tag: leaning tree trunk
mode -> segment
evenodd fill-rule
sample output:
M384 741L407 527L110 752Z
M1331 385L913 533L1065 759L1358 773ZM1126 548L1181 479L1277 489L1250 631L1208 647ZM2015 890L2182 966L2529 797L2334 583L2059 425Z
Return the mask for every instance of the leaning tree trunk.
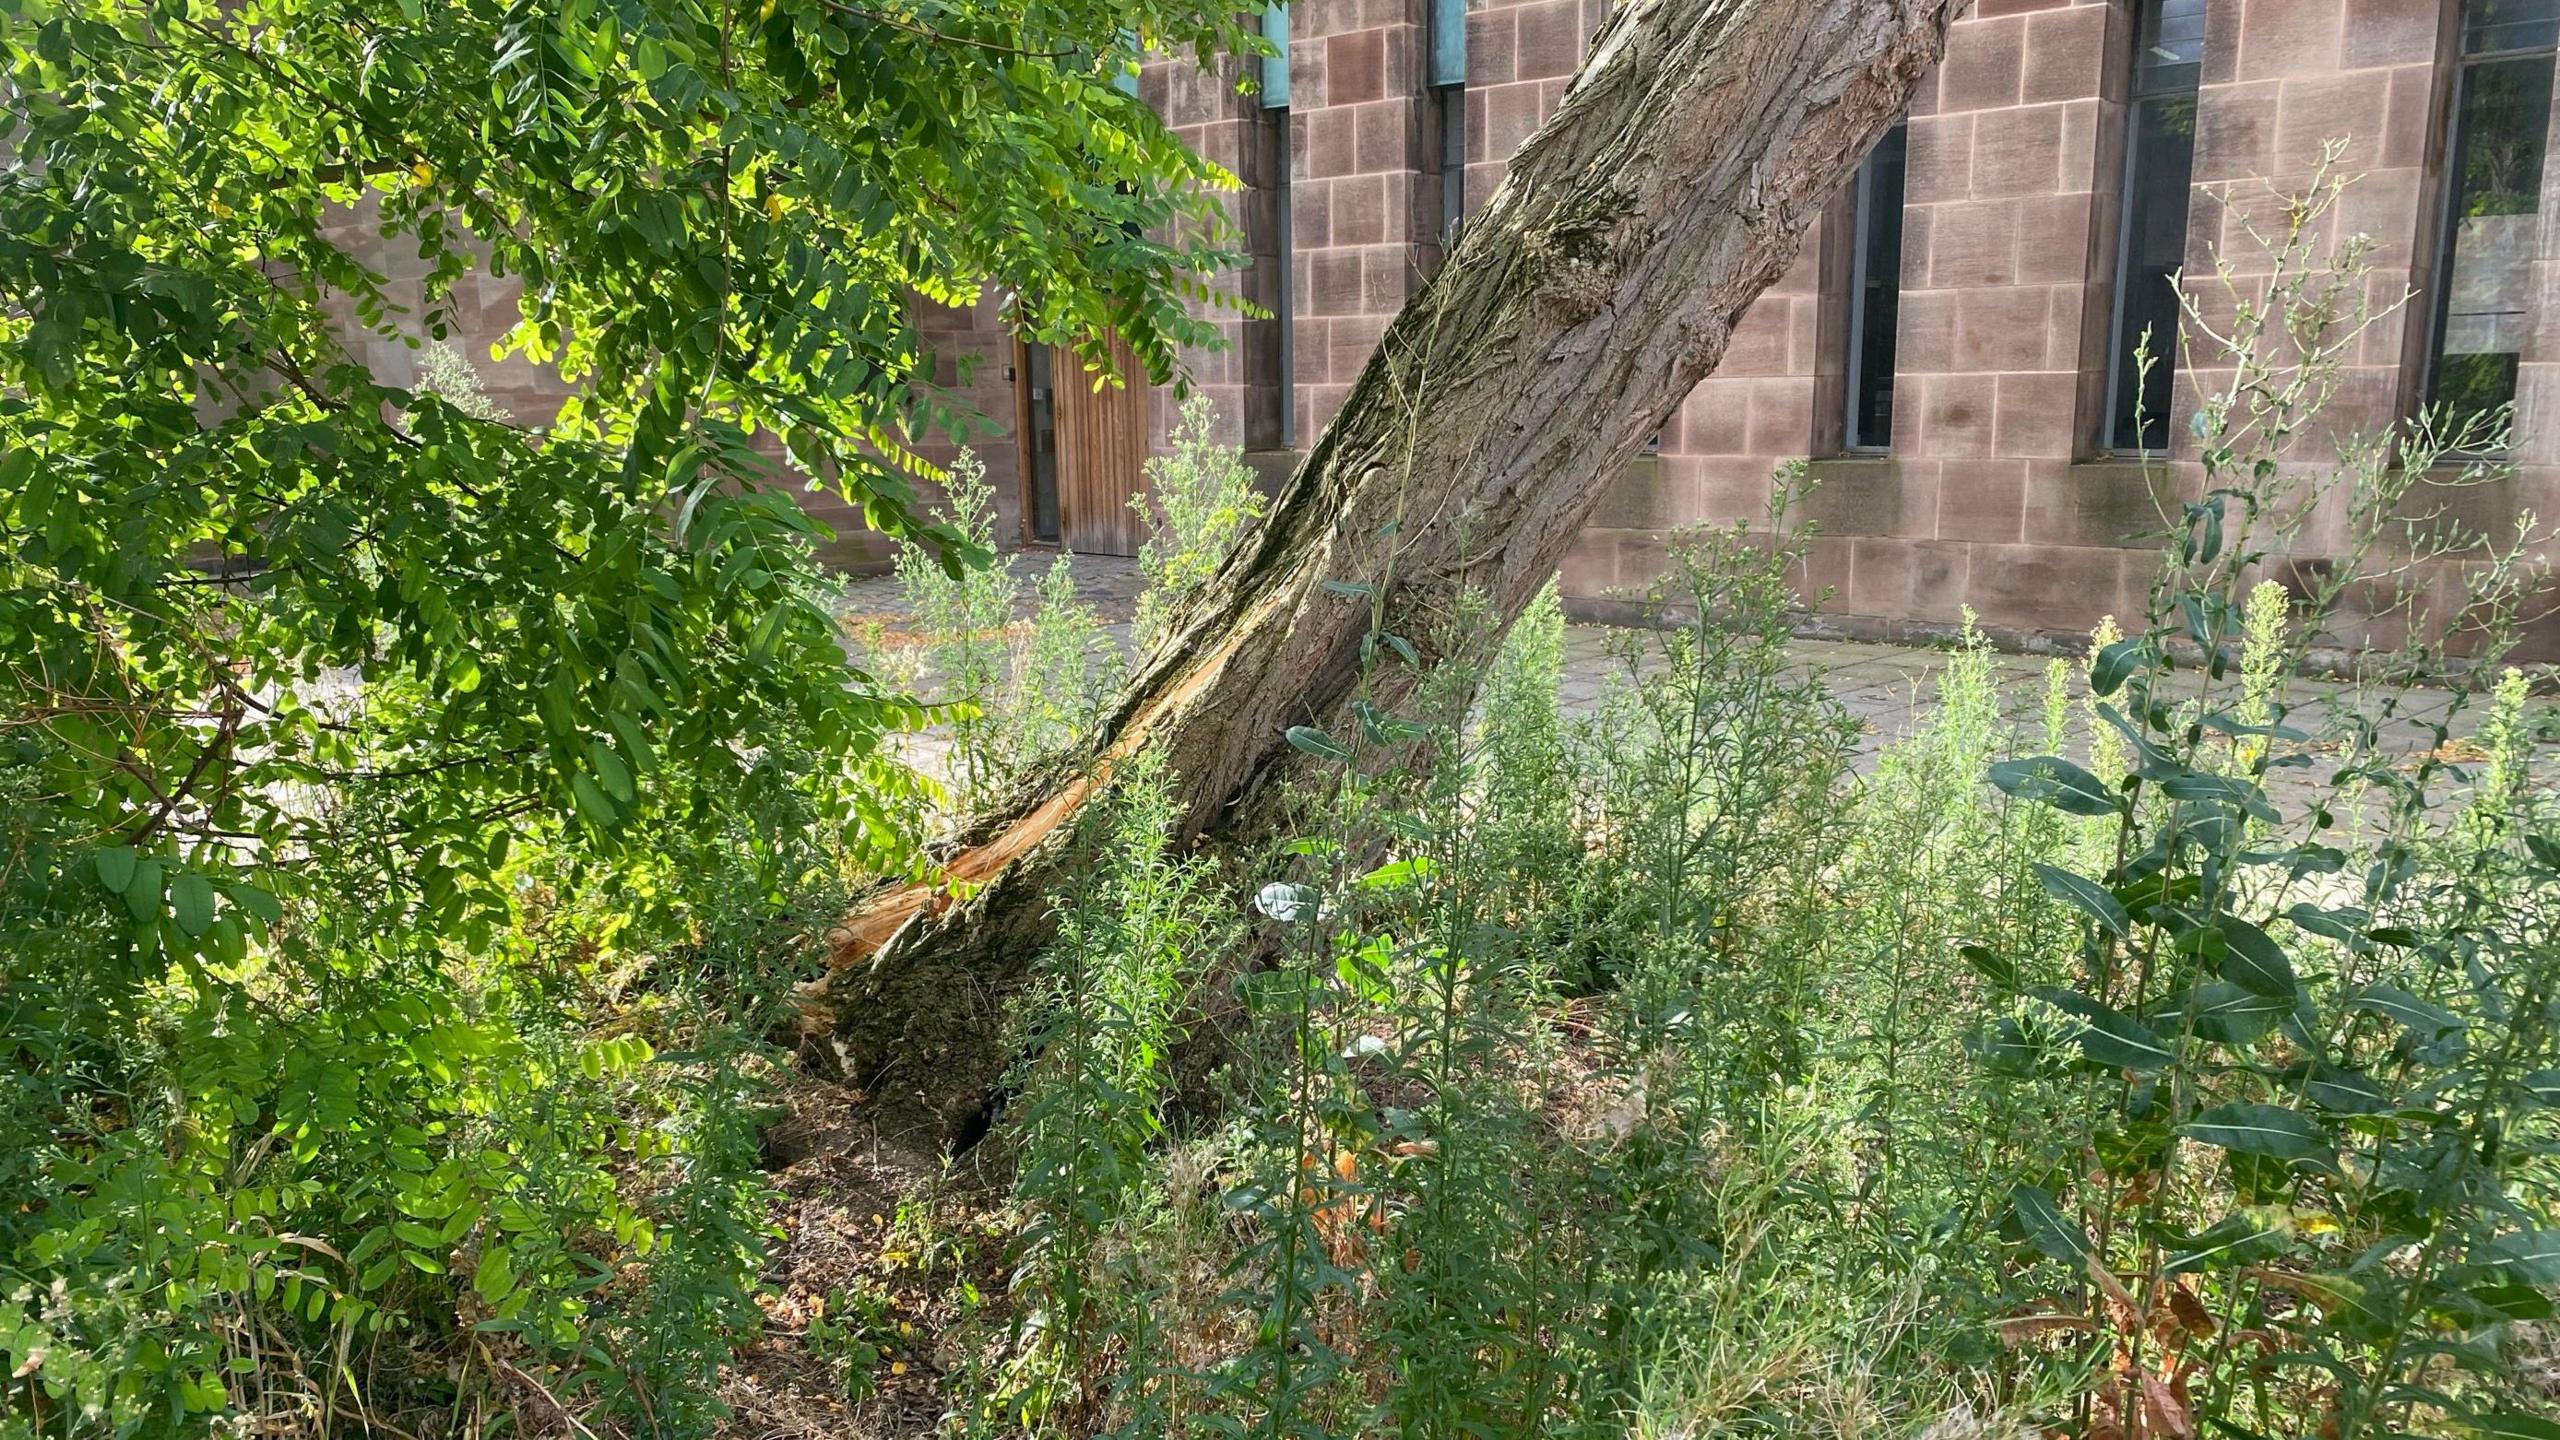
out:
M1137 672L1083 767L961 827L942 860L952 883L885 889L860 905L838 934L831 973L811 987L806 1015L885 1102L920 1102L947 1125L972 1113L1005 1065L1000 1006L1052 929L1052 893L1079 883L1066 866L1067 823L1117 763L1146 746L1163 753L1188 840L1248 828L1269 808L1248 804L1293 763L1285 730L1306 723L1341 735L1373 622L1371 588L1389 627L1416 644L1473 589L1505 626L1552 574L1605 489L1722 356L1737 318L1791 262L1803 233L1906 104L1914 82L1935 63L1959 0L1636 0L1606 22L1553 118L1514 156L1507 179L1464 229L1442 269L1394 319L1347 399L1255 531ZM1366 694L1389 709L1416 678L1409 666L1374 666Z

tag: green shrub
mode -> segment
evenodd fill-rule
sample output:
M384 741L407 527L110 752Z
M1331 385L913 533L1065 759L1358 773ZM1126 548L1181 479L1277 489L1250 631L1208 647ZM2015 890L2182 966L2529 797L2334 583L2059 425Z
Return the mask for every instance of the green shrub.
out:
M1067 757L1093 730L1119 688L1124 664L1094 608L1080 598L1073 579L1071 555L1061 552L1035 586L1036 604L1011 657L1011 678L1003 698L1004 747L1010 769L1018 772Z
M964 805L1000 787L1010 770L1002 695L1019 584L1008 556L983 565L949 564L941 551L909 539L897 546L893 571L921 651L899 677L940 704L951 735L946 777ZM947 470L940 519L963 543L984 552L996 553L996 513L983 462L964 449Z
M1037 1305L1021 1316L1020 1356L996 1405L1034 1427L1066 1426L1101 1415L1112 1398L1096 1360L1104 1353L1145 1345L1144 1296L1132 1232L1156 1201L1149 1189L1151 1151L1163 1134L1186 977L1231 940L1226 925L1208 906L1209 867L1169 853L1174 815L1159 759L1142 753L1099 805L1089 807L1080 845L1093 859L1096 880L1068 902L1028 1007L1016 1191L1026 1214L1018 1296ZM1120 1385L1124 1406L1139 1397L1134 1381Z
M1260 519L1267 505L1238 449L1215 442L1216 411L1206 395L1195 395L1185 402L1169 439L1170 452L1145 461L1146 489L1129 503L1148 521L1149 533L1140 550L1139 567L1147 582L1138 602L1134 625L1134 645L1142 656L1156 647L1186 599L1208 582L1250 526Z

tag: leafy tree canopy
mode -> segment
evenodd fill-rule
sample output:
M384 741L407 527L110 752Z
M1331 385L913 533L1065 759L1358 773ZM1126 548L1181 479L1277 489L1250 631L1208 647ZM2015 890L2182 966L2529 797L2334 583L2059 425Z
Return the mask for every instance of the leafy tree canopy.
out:
M0 151L0 698L10 755L59 825L47 869L120 894L144 947L180 957L237 950L287 882L309 790L399 778L392 842L411 852L427 918L466 927L517 816L555 816L601 855L660 820L715 808L789 736L802 759L790 776L875 864L899 864L911 823L876 741L917 712L849 671L806 559L816 527L783 488L777 455L857 504L871 526L966 552L917 513L909 481L934 474L913 445L971 419L934 377L908 312L911 294L962 303L1000 285L1022 332L1096 354L1112 329L1162 378L1207 328L1184 308L1223 253L1207 192L1232 180L1182 148L1128 86L1139 44L1209 55L1258 44L1212 0L0 0L0 56L11 92ZM349 336L442 337L465 329L474 271L522 281L521 319L500 348L558 368L577 394L540 429L382 383L352 358ZM394 285L382 257L414 254L423 284Z

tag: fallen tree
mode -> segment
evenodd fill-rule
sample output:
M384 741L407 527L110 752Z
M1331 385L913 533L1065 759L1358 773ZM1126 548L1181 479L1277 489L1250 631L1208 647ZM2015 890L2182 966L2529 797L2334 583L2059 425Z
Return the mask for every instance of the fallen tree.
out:
M1934 64L1960 0L1654 0L1622 7L1606 22L1553 118L1515 155L1507 179L1465 228L1442 269L1393 321L1349 396L1252 534L1133 677L1084 764L960 826L941 854L947 882L889 887L867 898L837 934L832 971L809 988L806 1023L831 1037L849 1072L898 1105L917 1101L947 1126L973 1115L1004 1066L1001 1005L1052 928L1052 891L1076 883L1063 869L1070 820L1122 760L1149 746L1165 755L1187 839L1246 840L1270 812L1255 805L1293 765L1292 725L1342 732L1378 621L1417 650L1367 670L1365 696L1391 710L1435 658L1422 638L1472 590L1505 627L1554 571L1605 489L1720 358L1740 314L1791 263L1802 236Z

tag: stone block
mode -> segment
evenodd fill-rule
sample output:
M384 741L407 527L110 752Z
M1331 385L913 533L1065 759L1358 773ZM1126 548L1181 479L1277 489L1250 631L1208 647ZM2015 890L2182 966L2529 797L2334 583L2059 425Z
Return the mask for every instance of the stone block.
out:
M1347 386L1356 379L1376 347L1388 317L1360 316L1329 320L1325 352L1325 375L1328 380L1337 385Z
M2438 0L2346 0L2343 22L2343 45L2339 63L2349 69L2388 65L2431 63L2446 25L2448 8Z
M1906 291L1901 295L1897 318L1896 374L1941 373L1956 369L1956 322L1962 292L1951 290Z
M2071 464L2031 466L2025 512L2024 539L2028 544L2077 547L2147 546L2147 538L2163 528L2163 513L2177 513L2174 477L2171 468L2119 459Z
M1304 119L1302 168L1298 173L1308 179L1326 179L1356 173L1356 115L1350 108L1329 108L1313 109Z
M2191 172L2196 182L2212 182L2272 175L2277 104L2282 87L2278 81L2212 86L2200 92Z
M1994 287L1965 291L1960 294L1952 371L1978 375L2004 370L2039 370L2047 367L2049 287Z
M2016 280L2020 214L2016 205L2000 201L1970 201L1933 207L1928 240L1928 283L1931 288L1972 288L2009 285Z
M2059 106L2037 105L1976 116L1974 154L1971 167L1971 194L1978 198L2049 194L2060 188L2062 111Z
M2292 78L2283 82L2276 110L2274 173L2279 176L2308 176L2321 160L2324 143L2334 138L2346 142L2339 163L2351 174L2378 164L2385 140L2388 87L2371 75L2351 74Z
M2011 106L2019 103L2024 66L2027 20L2022 16L1963 19L1950 26L1945 52L1939 68L1936 101L1939 112L1946 113Z
M1362 308L1365 312L1378 315L1394 315L1418 287L1419 278L1401 246L1381 246L1364 249Z
M1515 63L1517 40L1517 22L1513 10L1505 9L1472 9L1466 18L1468 84L1476 88L1507 83L1518 78Z
M1410 101L1400 98L1366 103L1356 106L1354 165L1359 173L1377 174L1418 167L1420 156L1418 107Z
M1817 533L1806 539L1801 559L1789 569L1788 582L1802 607L1809 610L1824 609L1847 591L1853 564L1852 541Z
M2035 632L2080 634L2092 628L2102 616L2121 608L2123 552L2104 549L2061 548L2015 544L1975 545L1970 558L1968 598L1985 623Z
M1691 392L1681 407L1679 444L1684 453L1699 455L1727 455L1745 453L1750 381L1712 376Z
M2251 0L2235 7L2225 0L2213 9L2238 8L2240 32L2235 78L2246 80L2331 74L2339 68L2344 18L2344 0Z
M1787 318L1789 307L1785 297L1764 294L1747 308L1732 332L1715 374L1734 377L1780 375L1787 373Z
M1903 538L1861 538L1850 541L1852 571L1846 607L1856 613L1907 619L1953 619L1967 587L1969 546Z
M2089 192L2097 186L2100 174L2115 174L2113 167L2102 163L2102 148L2111 156L2121 134L2119 117L2107 103L2093 98L2060 103L2061 116L2057 189L2063 192Z
M1915 117L1909 123L1905 169L1906 205L1917 206L1963 199L1971 193L1971 169L1974 144L1974 117L1968 114Z
M1804 455L1812 448L1814 380L1809 376L1754 379L1751 384L1746 445L1752 454L1767 457Z
M1383 98L1387 92L1386 32L1377 28L1327 36L1325 43L1325 66L1321 92L1325 107L1343 106ZM1293 69L1291 77L1293 92L1302 81Z
M2380 163L2392 167L2416 167L2424 164L2435 115L2439 110L2437 72L2430 64L2398 67L2389 72Z
M1666 468L1660 457L1644 456L1632 461L1604 493L1586 523L1592 528L1611 530L1656 528L1669 508L1664 493Z
M2095 198L2089 191L2034 197L2018 201L2019 236L2015 265L2015 276L2021 284L2081 284L2090 276L2091 229Z
M1341 178L1331 183L1331 240L1338 245L1358 245L1382 243L1391 238L1389 219L1389 177L1385 175L1366 175Z
M1914 453L1939 459L1989 456L1996 398L1996 382L1988 375L1965 373L1920 377L1916 433L1909 444Z
M1826 537L1878 537L1894 533L1902 496L1901 463L1890 457L1839 457L1813 461L1810 470L1818 485L1798 503L1798 513Z
M1480 96L1486 116L1485 153L1490 158L1507 159L1544 122L1538 87L1533 81L1490 88ZM1480 97L1470 94L1471 103Z
M1758 455L1697 458L1688 462L1685 481L1673 497L1674 507L1666 517L1669 523L1686 528L1754 520L1764 515L1768 506L1773 462Z
M1993 451L2000 456L2066 459L2071 456L2078 431L2076 412L2077 376L2071 371L2009 372L1997 377Z
M1584 43L1583 23L1576 0L1542 0L1515 8L1518 40L1514 71L1521 80L1570 76L1580 64Z
M2022 536L2026 462L2006 459L1977 459L1943 465L1939 474L1938 505L1935 534L1941 540L2017 542Z
M1309 314L1322 316L1338 316L1362 313L1362 269L1361 252L1354 250L1326 250L1308 256L1309 284L1306 294Z
M2111 53L2107 44L2110 6L2090 5L2053 9L2034 15L2028 22L2021 86L2021 99L2030 104L2101 96Z

